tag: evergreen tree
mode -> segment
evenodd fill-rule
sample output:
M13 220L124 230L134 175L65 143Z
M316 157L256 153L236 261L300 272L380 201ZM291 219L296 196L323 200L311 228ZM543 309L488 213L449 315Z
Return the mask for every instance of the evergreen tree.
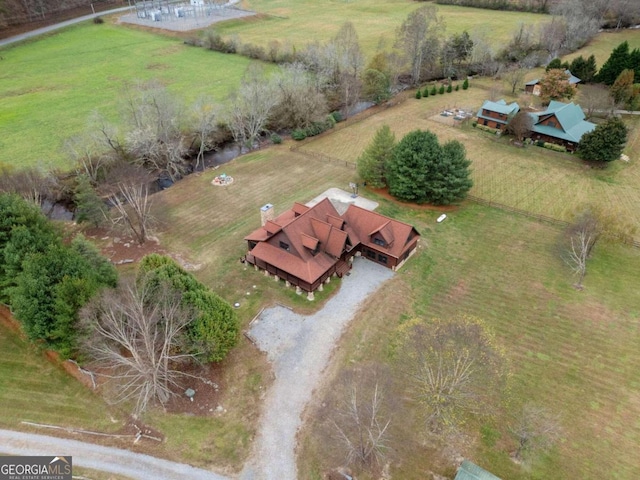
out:
M463 145L455 140L440 147L437 138L432 132L417 130L406 135L398 144L394 150L393 156L387 168L388 181L390 194L401 200L419 203L449 204L463 198L471 187L472 183L469 170L470 161L466 159Z
M446 89L447 94L448 93L451 93L453 89L451 84L449 84Z
M443 94L445 93L445 89L444 85L441 85L438 92L439 94Z
M381 188L386 186L386 166L392 157L394 148L396 143L395 138L388 125L383 125L376 133L371 143L357 160L357 169L360 176L366 183L375 188Z
M468 79L465 79L462 85L463 90L467 90L469 87L469 83Z
M417 99L421 99L422 97L421 91L422 90L418 89L415 94L415 98Z
M437 89L435 85L434 85L431 90L430 93L433 96L437 94Z
M156 254L152 254L144 257L140 263L139 278L145 277L145 281L154 283L160 286L165 282L181 294L182 298L181 305L187 308L193 309L196 315L193 321L188 325L186 334L189 343L185 347L187 353L198 354L205 361L209 362L222 360L238 342L239 325L236 313L230 305L220 297L201 283L191 274L182 269L172 258Z
M429 189L430 203L438 205L448 205L457 201L464 199L466 195L473 185L469 168L471 161L466 158L466 151L464 145L458 141L453 140L446 143L442 148L442 156L440 161L436 166L436 173L430 182Z
M579 78L582 83L591 83L593 80L597 72L595 57L592 55L586 60L581 56L575 58L570 64L569 69L573 75Z
M22 270L23 261L29 254L41 251L46 251L50 246L57 245L61 242L61 236L52 223L48 221L37 206L13 194L0 194L0 301L7 304L11 304L11 298L10 294L11 288L15 286L17 276Z
M607 85L612 85L623 70L630 67L630 61L629 46L626 40L613 50L608 60L604 63L597 76L597 80Z
M568 67L567 62L563 63L561 59L559 58L555 58L550 61L548 65L546 66L545 71L548 72L552 69L567 69Z
M11 295L14 314L22 325L26 335L32 341L42 342L46 347L57 351L64 357L72 356L77 346L77 334L75 328L78 312L99 289L104 286L114 287L117 280L115 269L108 261L100 256L95 248L88 246L87 240L81 239L70 246L60 244L49 248L45 251L30 254L23 262L23 268L16 280L16 287L12 289Z
M422 93L422 96L426 98L427 97L429 96L429 86L425 86Z
M593 54L588 57L587 61L583 75L586 82L590 83L594 81L596 78L598 70L595 57ZM583 77L578 77L582 79Z
M620 118L614 117L608 120L604 123L597 125L595 129L588 133L584 134L578 146L577 153L583 159L588 161L609 162L618 159L622 152L627 139L627 127Z
M78 223L87 222L98 228L105 218L105 205L95 191L88 176L84 175L78 175L74 198L76 206L76 219Z
M634 70L635 79L640 81L640 48L635 48L629 55L629 60L627 68Z

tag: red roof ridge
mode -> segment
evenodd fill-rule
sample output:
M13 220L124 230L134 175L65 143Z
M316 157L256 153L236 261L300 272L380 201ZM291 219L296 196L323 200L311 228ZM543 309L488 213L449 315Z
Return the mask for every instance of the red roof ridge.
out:
M355 208L364 212L375 215L379 217L381 217L391 222L399 223L405 225L409 227L414 228L411 224L386 216L375 211L364 208L354 204L351 204L345 213L346 214L350 209Z

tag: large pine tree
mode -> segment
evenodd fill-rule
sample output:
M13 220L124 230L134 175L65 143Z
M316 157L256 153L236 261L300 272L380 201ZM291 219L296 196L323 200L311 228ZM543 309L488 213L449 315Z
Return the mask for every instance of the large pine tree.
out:
M406 135L398 144L394 150L394 155L387 167L387 179L391 195L401 200L419 203L431 203L439 205L445 205L455 202L464 198L472 185L468 168L471 162L466 158L464 146L456 141L452 141L441 147L435 134L428 131L417 130Z
M357 160L357 169L360 176L366 183L375 188L381 188L387 186L386 179L386 166L392 157L394 148L396 143L395 138L388 125L383 125L376 133L371 143Z
M582 159L589 161L609 162L618 159L622 152L627 139L627 127L620 118L614 117L599 125L593 131L583 135L579 144L577 152Z
M612 85L623 70L630 67L630 60L629 45L627 41L625 41L613 50L608 60L604 63L597 76L597 80L607 85Z

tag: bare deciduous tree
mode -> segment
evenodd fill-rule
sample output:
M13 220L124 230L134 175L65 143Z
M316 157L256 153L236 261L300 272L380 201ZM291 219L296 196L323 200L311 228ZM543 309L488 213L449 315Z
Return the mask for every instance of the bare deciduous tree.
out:
M252 63L248 68L243 77L239 88L231 97L226 117L228 126L234 138L243 148L251 149L259 137L264 131L275 106L278 102L277 90L266 74L263 67L256 63Z
M333 424L338 434L339 441L344 447L346 454L346 463L373 472L379 471L383 466L388 448L390 419L384 393L384 378L379 378L383 375L377 370L367 368L362 370L344 372L341 384L344 394L337 408Z
M185 167L184 158L187 152L187 146L180 128L181 108L177 100L169 93L165 87L157 82L140 83L135 86L127 86L124 93L127 124L128 129L125 136L126 150L128 155L137 164L167 174L173 181L181 178L184 173Z
M192 129L195 134L195 141L199 143L198 153L196 159L195 170L197 170L201 164L204 170L204 164L203 159L205 151L214 147L210 142L210 137L212 133L216 131L217 127L216 120L218 113L218 109L213 100L205 97L200 97L195 103L192 109Z
M181 306L180 295L166 286L143 281L126 283L116 290L107 290L90 302L81 312L80 318L86 335L83 347L93 364L110 373L103 374L115 383L114 402L134 402L134 415L144 412L155 400L164 405L170 398L179 378L184 374L178 367L192 360L192 355L180 353L184 330L192 319L192 314Z
M307 70L304 64L298 62L283 66L278 74L274 77L274 82L279 92L279 102L274 108L271 124L276 128L307 128L314 122L323 120L327 113L326 97L316 88L313 77Z
M345 22L332 41L333 46L332 50L336 53L336 63L337 83L339 86L346 115L350 115L352 108L359 99L362 85L360 79L364 65L364 56L361 50L356 30L351 22Z
M513 455L514 458L519 461L525 461L536 454L545 452L554 446L561 437L562 431L559 418L544 408L532 404L528 404L523 407L521 412L510 429L518 444L517 448Z
M507 84L511 90L511 94L515 94L516 90L522 83L527 72L527 70L518 65L515 65L502 73L502 77Z
M588 121L595 116L607 117L612 115L617 106L614 100L611 96L608 89L601 85L582 85L578 92L580 105L582 108Z
M567 243L562 255L564 260L578 277L576 288L582 288L582 283L586 274L587 263L597 242L601 240L617 243L623 243L630 242L637 230L636 226L626 220L624 216L613 207L603 207L599 205L590 204L579 208L567 230Z
M427 429L433 433L440 434L453 430L463 423L465 415L471 414L484 415L491 414L506 380L506 367L504 354L481 321L471 317L461 317L448 321L434 319L428 322L415 319L404 326L408 354L407 365L407 372L412 381L414 397L424 408Z
M531 131L533 125L533 121L530 115L524 111L520 111L512 117L508 124L506 128L507 133L514 135L516 137L517 141L522 142L528 135Z
M65 141L65 150L75 165L77 175L84 175L91 180L92 183L97 184L100 176L109 165L113 163L113 156L105 153L103 133L95 129L94 131L72 137Z
M139 244L143 244L147 239L150 229L154 222L151 212L152 201L150 195L149 186L153 178L142 168L125 163L121 163L110 170L107 180L101 188L101 193L108 198L116 213L111 217L111 221L116 225L123 227L134 235Z
M410 66L411 78L414 84L419 84L425 63L433 63L439 58L439 40L442 30L442 24L437 15L437 11L436 7L432 5L427 5L419 8L410 13L402 24L398 32L396 42L396 46L403 54L407 62Z
M0 168L0 192L14 193L26 200L41 208L46 200L54 204L57 199L58 191L58 182L55 176L49 171L43 168L32 167L27 169L11 170L4 168Z

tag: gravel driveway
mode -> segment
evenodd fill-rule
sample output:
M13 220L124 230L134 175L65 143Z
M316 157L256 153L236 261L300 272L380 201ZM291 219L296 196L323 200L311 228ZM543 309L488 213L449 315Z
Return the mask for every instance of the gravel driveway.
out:
M338 341L344 328L357 312L360 303L381 286L385 281L393 276L393 271L358 256L349 276L344 277L339 291L319 312L308 316L298 315L284 307L275 307L265 310L253 324L250 334L272 362L276 378L267 395L258 435L254 442L252 457L245 467L240 478L244 480L293 480L297 478L295 449L296 445L296 434L302 422L301 415L321 379L323 371L328 364L335 345Z
M0 430L0 453L15 455L71 455L73 459L73 464L84 467L125 476L129 478L141 480L228 480L227 478L212 472L134 452L77 441L29 433Z

